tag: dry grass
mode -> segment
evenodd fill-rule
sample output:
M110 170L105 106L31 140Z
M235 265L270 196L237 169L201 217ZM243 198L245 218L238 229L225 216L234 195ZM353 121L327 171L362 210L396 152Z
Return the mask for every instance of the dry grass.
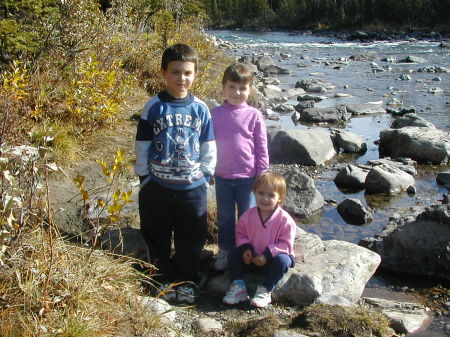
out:
M377 312L357 307L352 308L348 307L335 306L324 304L313 304L307 308L294 319L291 324L291 328L299 328L320 333L325 337L341 337L362 336L385 337L392 336L394 332L389 326L389 320L383 315Z
M21 244L11 251L12 255L4 266L0 267L0 336L32 336L157 336L160 326L157 316L144 314L136 302L136 297L142 293L141 275L132 268L132 261L122 258L114 259L103 252L70 245L57 237L50 240L45 230L38 229L23 236Z
M273 316L268 316L260 319L256 319L243 322L235 322L227 324L227 329L233 337L251 337L270 336L276 331L280 329L283 324L277 317Z

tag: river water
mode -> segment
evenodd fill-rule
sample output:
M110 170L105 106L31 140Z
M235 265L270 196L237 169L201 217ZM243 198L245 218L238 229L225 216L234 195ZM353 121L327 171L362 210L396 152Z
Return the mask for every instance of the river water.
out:
M280 82L279 88L293 88L298 80L314 77L324 79L336 87L323 95L331 97L316 104L317 107L326 107L349 103L364 103L382 101L385 107L387 102L395 98L402 100L404 108L415 108L417 113L440 129L450 132L450 73L418 72L419 69L427 67L445 67L450 70L450 48L439 48L440 41L431 41L410 39L406 41L377 41L365 43L344 41L334 37L316 36L309 33L263 32L250 32L221 30L207 32L237 46L227 52L236 57L247 55L261 56L265 54L273 56L276 64L289 69L291 73L286 75L277 75ZM366 153L358 156L338 154L315 178L315 185L322 194L325 200L334 200L337 204L347 198L355 198L371 209L374 220L370 223L362 226L348 225L337 212L335 204L326 205L321 213L306 220L297 220L298 225L305 231L319 235L324 240L335 239L358 243L361 238L373 236L380 232L388 222L389 217L403 208L438 204L448 190L435 182L437 172L449 169L448 165L438 166L423 165L416 167L418 172L415 178L416 194L412 195L405 193L389 196L368 196L363 191L352 193L344 193L335 186L333 180L337 173L337 164L350 163L364 164L369 160L379 158L377 145L373 142L379 139L380 131L389 127L393 119L390 113L372 116L353 118L345 125L345 129L357 134L366 141L368 148ZM370 61L358 61L348 60L350 56L371 52L380 58L393 57L400 60L412 55L425 59L427 63L391 63L380 61L374 61L380 66L390 66L392 70L374 73ZM367 283L366 292L375 288L383 292L396 284L399 290L403 288L404 284L377 274ZM431 326L422 336L443 336L450 332L450 318L441 316L440 322ZM308 127L303 125L294 125L290 115L282 115L279 121L266 120L266 125L277 125L287 129L300 129ZM339 69L335 69L331 64L336 61L349 61ZM344 98L334 98L334 93L349 93L352 97ZM288 59L282 60L279 53L286 53L291 55ZM411 80L400 80L401 74L409 75ZM433 88L441 88L442 92L432 94ZM286 103L298 104L295 98Z
M362 103L382 101L386 103L394 98L402 100L405 108L414 107L419 115L435 125L439 129L450 131L450 73L440 73L418 72L420 68L441 66L450 69L450 48L439 48L439 41L378 41L366 43L344 41L333 37L316 36L308 33L298 34L282 32L248 32L222 30L207 32L213 35L233 43L238 47L228 52L234 56L252 55L259 56L265 53L274 57L276 64L289 69L291 74L278 76L281 88L293 88L298 80L309 78L321 78L334 85L334 89L324 94L330 98L315 104L318 108L350 103ZM338 170L332 166L337 163L351 163L364 164L369 160L378 158L378 147L374 143L379 137L380 131L389 127L392 121L390 114L353 118L346 124L345 129L357 134L366 141L369 150L362 156L339 154L315 180L316 187L322 194L325 200L333 200L338 203L347 198L356 198L372 209L374 220L369 224L362 226L347 225L337 212L335 205L325 206L322 214L309 219L298 221L299 226L305 230L319 235L323 239L336 239L357 243L361 238L377 234L386 225L388 218L400 208L438 203L447 190L435 182L436 172L448 169L448 166L420 166L415 177L417 193L409 197L406 193L390 196L368 196L362 191L354 193L343 193L335 185L333 180ZM351 61L338 70L326 64L339 60L348 60L350 56L364 53L374 53L381 59L388 57L395 57L399 60L409 56L417 56L427 60L425 64L413 63L392 63L376 61L379 66L389 65L392 69L384 72L373 73L370 61ZM294 125L289 114L282 115L279 121L266 120L267 125L279 125L286 129L302 129L308 126ZM352 95L347 98L334 98L334 93L345 93ZM281 60L280 53L286 53L292 56L286 60ZM439 87L443 92L433 94L428 90ZM412 80L399 80L402 74L408 74ZM295 97L286 103L298 104Z

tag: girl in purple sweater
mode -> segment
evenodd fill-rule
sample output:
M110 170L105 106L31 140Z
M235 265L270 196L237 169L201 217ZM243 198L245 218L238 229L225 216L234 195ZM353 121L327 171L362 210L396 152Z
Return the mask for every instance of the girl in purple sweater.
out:
M240 217L236 229L236 248L229 251L229 270L232 283L228 291L222 301L227 304L235 304L248 300L248 295L244 280L245 265L253 265L263 270L266 276L263 284L257 287L255 295L249 304L258 307L266 307L271 301L271 292L277 283L289 269L295 265L293 248L296 230L296 223L288 213L281 208L286 196L286 182L281 175L267 171L256 178L253 188L256 198L257 206L249 209Z
M228 251L235 246L236 207L238 218L249 208L255 205L255 199L251 189L255 177L267 170L269 163L266 128L261 112L255 108L248 105L246 101L252 91L253 73L248 66L242 63L234 63L225 70L222 81L224 100L224 104L211 110L217 148L217 162L215 170L219 252L215 262L215 270L226 270Z

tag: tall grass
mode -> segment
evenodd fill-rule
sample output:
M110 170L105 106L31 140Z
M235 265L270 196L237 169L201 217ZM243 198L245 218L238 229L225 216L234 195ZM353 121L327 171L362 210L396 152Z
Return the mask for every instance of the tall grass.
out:
M100 252L68 244L59 237L55 237L52 244L49 239L48 232L42 229L37 229L23 236L18 247L12 251L7 263L0 268L1 309L0 320L0 336L24 336L128 336L134 334L139 336L156 334L160 325L157 315L144 315L136 297L142 293L141 277L133 267L131 260L115 259ZM52 274L46 284L48 272Z
M67 0L54 3L50 14L39 18L34 36L40 48L26 53L20 61L0 65L0 169L0 336L164 336L157 315L143 313L135 298L143 293L142 276L132 266L133 261L123 258L113 258L100 251L68 243L58 233L59 224L53 223L48 183L50 173L60 165L73 165L86 154L90 144L101 142L100 135L106 130L112 130L130 117L126 104L144 89L150 96L163 88L160 75L160 59L163 49L169 44L180 42L191 44L200 56L199 76L192 91L201 98L217 97L220 76L228 60L218 52L204 34L199 20L184 21L172 14L169 8L149 6L147 1L112 1L113 7L104 14L94 2L79 0ZM17 152L24 144L31 154L24 160L26 154ZM136 10L140 5L145 11Z

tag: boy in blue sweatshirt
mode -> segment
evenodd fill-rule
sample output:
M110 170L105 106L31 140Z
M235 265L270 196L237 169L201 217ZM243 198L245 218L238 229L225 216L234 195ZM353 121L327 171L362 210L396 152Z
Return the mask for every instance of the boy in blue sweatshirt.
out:
M161 291L166 290L165 299L194 303L198 278L200 254L207 237L207 186L213 173L216 162L216 148L210 111L204 102L188 92L197 74L198 55L189 45L177 44L167 48L162 55L161 69L166 88L148 101L144 107L137 128L135 147L136 160L135 173L140 177L139 208L141 232L146 242L149 252L150 262L158 268L157 280L162 284ZM170 283L184 282L175 289L169 289ZM172 238L174 243L175 251L173 255L171 250Z

